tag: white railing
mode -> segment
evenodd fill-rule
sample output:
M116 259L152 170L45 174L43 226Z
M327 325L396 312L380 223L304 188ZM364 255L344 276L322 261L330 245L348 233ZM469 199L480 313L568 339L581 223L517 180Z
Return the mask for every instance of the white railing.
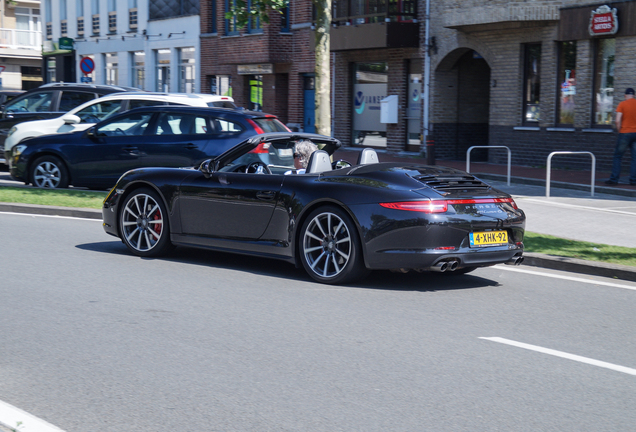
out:
M596 159L593 153L586 151L556 151L551 153L550 153L547 159L546 188L546 197L550 197L551 166L551 160L554 155L559 154L587 154L591 156L592 163L591 172L591 196L594 197L595 179L595 163Z
M11 49L21 49L42 50L42 32L40 31L12 29L0 28L0 48Z
M466 172L470 173L470 155L471 151L475 148L503 148L507 149L507 185L510 186L511 176L511 152L508 146L472 146L467 150L466 167Z

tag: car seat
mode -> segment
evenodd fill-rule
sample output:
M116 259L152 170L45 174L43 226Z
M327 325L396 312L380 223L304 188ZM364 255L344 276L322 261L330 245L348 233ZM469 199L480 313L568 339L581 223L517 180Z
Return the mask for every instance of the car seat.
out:
M358 157L357 164L359 165L375 163L379 163L379 159L377 154L374 149L368 148L364 148L360 153Z
M322 150L317 150L312 153L310 158L306 169L306 173L319 173L332 170L331 160L329 155L326 151Z

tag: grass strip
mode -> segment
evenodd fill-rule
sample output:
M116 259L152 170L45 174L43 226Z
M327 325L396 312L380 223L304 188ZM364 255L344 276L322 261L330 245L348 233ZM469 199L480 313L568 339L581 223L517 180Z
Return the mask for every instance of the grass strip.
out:
M108 192L67 189L54 189L56 190L47 189L10 187L0 187L0 202L11 203L16 203L57 206L65 207L88 208L101 209L103 201Z
M636 248L632 248L616 246L566 239L548 235L526 232L524 238L525 251L557 256L575 258L586 260L631 266L636 266Z

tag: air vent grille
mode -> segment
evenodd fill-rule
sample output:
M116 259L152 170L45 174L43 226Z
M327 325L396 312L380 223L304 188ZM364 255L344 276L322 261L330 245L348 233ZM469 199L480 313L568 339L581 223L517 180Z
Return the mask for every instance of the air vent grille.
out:
M446 176L440 175L422 175L414 177L415 179L436 190L441 192L465 190L487 190L491 187L473 176L467 175L463 176L459 175Z

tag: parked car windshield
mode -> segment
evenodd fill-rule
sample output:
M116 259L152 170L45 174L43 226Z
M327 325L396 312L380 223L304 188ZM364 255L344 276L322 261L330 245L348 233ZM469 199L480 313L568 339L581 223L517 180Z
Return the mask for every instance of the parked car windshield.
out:
M276 118L258 118L252 119L263 131L263 133L274 132L289 132L286 126Z
M53 93L51 92L43 92L41 93L35 93L23 98L17 99L8 104L5 111L8 113L31 112L40 112L49 111L50 109Z

